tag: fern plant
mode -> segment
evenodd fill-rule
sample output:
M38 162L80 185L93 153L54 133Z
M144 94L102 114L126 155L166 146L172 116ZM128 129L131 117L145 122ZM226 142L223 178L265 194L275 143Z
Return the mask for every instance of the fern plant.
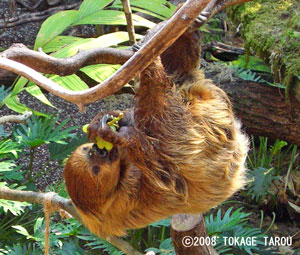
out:
M256 240L256 244L264 244L263 239L265 236L260 229L247 226L247 223L250 213L246 213L242 212L242 208L240 208L231 213L233 208L231 206L225 213L222 219L220 208L215 216L211 214L205 218L207 230L209 236L216 236L217 243L215 247L218 252L227 254L228 252L232 252L233 248L237 248L247 253L248 254L252 254L253 251L257 251L259 247L252 245L246 245L242 244L235 247L231 247L224 244L226 243L224 239L226 237L248 238L255 237L257 241Z
M1 85L0 90L0 108L2 105L2 101L8 96L11 91L11 87L10 87L6 89L5 90L5 86L3 85Z
M249 69L242 68L237 66L232 66L232 67L235 71L236 75L240 78L246 81L248 81L260 83L265 83L271 86L280 88L284 89L287 88L283 85L278 83L273 83L266 80L261 77L260 75L253 71Z
M73 134L69 133L79 127L71 127L63 129L66 124L68 123L69 119L63 120L60 124L56 125L58 121L58 117L53 116L49 118L37 117L34 115L27 121L27 125L21 124L15 127L13 135L19 143L25 147L35 148L43 144L48 144L51 142L62 144L66 144L65 138L72 137L75 135Z

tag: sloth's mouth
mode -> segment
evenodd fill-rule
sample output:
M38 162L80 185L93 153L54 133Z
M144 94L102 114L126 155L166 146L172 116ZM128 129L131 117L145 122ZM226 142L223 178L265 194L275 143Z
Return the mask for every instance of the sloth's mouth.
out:
M115 161L119 157L119 153L117 147L118 146L114 146L109 152L106 148L100 149L97 144L93 144L88 154L91 161L101 162L105 161L109 161L111 163Z
M90 153L94 154L95 156L103 158L107 156L109 152L105 149L106 148L101 149L96 145L98 144L93 144L92 148L91 149Z

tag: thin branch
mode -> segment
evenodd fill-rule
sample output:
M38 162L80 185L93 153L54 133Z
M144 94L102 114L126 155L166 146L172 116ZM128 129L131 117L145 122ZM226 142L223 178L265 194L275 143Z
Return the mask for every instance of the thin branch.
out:
M132 14L132 13L129 0L121 0L124 11L126 17L127 25L127 30L129 35L130 45L132 45L136 43L135 32L133 23Z
M21 25L27 23L40 21L45 19L51 15L60 11L64 10L75 9L79 7L79 3L77 3L73 4L50 8L44 11L27 14L23 14L16 17L10 18L8 20L0 19L0 28L8 28Z
M145 43L141 49L132 56L116 73L101 84L84 91L69 91L61 87L57 84L41 75L37 72L28 67L14 61L6 59L0 57L0 68L1 68L15 72L33 81L37 84L55 95L78 105L81 110L85 104L91 103L106 97L116 92L143 70L158 56L172 44L193 22L204 8L210 1L208 0L196 1L192 0L188 0L176 14L171 17L162 29L158 31L153 39Z
M2 125L9 122L20 123L24 123L26 120L32 116L32 112L27 112L27 111L25 112L21 115L9 115L0 117L0 125Z
M70 75L75 73L81 68L85 66L99 64L99 63L108 64L123 64L134 55L134 51L130 49L126 50L122 50L113 48L98 48L87 50L80 50L76 55L66 58L56 58L43 53L43 52L31 50L22 44L13 44L10 48L1 53L0 52L0 56L9 59L14 60L23 64L39 72L47 74L56 74L62 76Z
M0 188L0 199L4 199L8 200L33 203L43 204L46 197L48 193L43 193L28 191L13 190L8 188ZM75 208L71 200L62 197L55 193L51 193L51 204L53 208L57 211L61 209L65 211L71 215L78 220L81 221L80 217ZM122 251L126 254L138 255L142 255L142 254L121 238L113 237L106 240Z
M8 188L0 188L0 198L8 200L24 202L33 203L43 204L45 198L47 193L42 193L30 191L13 190ZM52 206L57 210L58 208L66 211L75 218L79 220L81 222L80 217L72 203L70 199L66 199L56 194L52 196Z

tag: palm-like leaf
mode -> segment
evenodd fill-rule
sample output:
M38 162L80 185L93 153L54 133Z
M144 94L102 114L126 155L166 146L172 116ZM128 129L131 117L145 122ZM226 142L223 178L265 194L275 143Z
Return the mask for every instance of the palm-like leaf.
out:
M79 127L70 127L63 130L62 129L67 123L70 120L68 119L63 120L60 124L56 126L57 121L59 117L45 118L41 117L37 117L33 115L33 117L27 121L27 125L21 124L15 128L14 135L21 144L27 147L34 148L39 146L45 143L47 144L53 142L63 144L67 143L63 140L69 137L75 136L69 132Z

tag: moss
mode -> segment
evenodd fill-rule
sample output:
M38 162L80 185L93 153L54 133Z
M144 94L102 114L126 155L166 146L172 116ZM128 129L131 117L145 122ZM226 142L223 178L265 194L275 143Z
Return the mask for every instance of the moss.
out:
M275 77L276 82L284 83L289 88L292 82L300 75L300 0L254 0L251 2L229 8L228 7L227 13L231 20L237 25L241 25L241 32L246 41L245 48L249 50L252 49L256 51L259 56L263 58L266 63L270 65Z

